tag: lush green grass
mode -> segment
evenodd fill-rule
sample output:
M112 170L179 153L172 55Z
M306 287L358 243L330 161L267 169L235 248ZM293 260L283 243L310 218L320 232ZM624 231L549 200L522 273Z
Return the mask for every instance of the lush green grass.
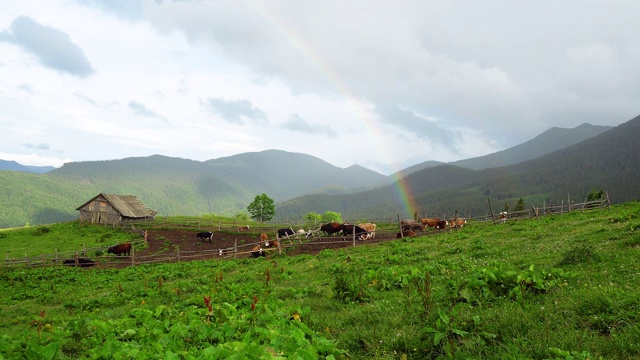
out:
M0 230L0 247L3 251L3 260L6 255L10 258L31 257L58 252L72 251L107 246L142 238L141 234L126 232L107 226L84 224L75 221L71 222L20 228L9 230Z
M279 356L294 358L414 359L435 358L478 359L625 359L640 358L640 203L633 202L614 207L510 222L505 224L471 223L457 231L335 251L327 249L317 256L290 256L232 261L210 261L150 265L114 270L57 268L3 269L0 275L0 353L4 358L21 358L54 352L72 358L226 358L235 354L242 358L267 358ZM204 297L211 297L211 308L207 308Z

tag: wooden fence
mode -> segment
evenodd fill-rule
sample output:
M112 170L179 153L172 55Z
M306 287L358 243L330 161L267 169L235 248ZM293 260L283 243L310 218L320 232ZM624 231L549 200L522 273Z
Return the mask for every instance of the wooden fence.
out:
M147 230L141 230L142 225L152 230L160 224L160 228L176 228L192 230L211 229L213 222L183 221L170 224L166 219L161 221L129 223L125 226L128 231L143 233L145 238L133 242L130 256L118 256L104 255L108 246L86 248L76 251L58 252L32 257L9 258L7 253L3 265L8 267L21 266L41 267L63 265L65 261L73 260L68 266L82 266L82 259L90 258L97 265L104 267L120 267L154 263L212 259L234 259L251 257L252 248L256 245L262 245L259 241L251 243L240 243L235 239L233 247L213 249L200 249L196 251L183 251L178 247L173 251L167 251L159 254L145 255L136 255L136 247L145 246L147 242ZM352 247L394 240L399 232L403 236L398 216L398 222L388 219L382 221L370 220L379 223L375 238L363 241L357 239L355 233L350 236L322 237L316 230L310 238L303 234L295 234L287 238L277 238L279 247L262 250L267 253L276 251L281 255L284 249L291 248L310 249L320 251L325 248ZM604 199L581 203L573 203L569 200L556 205L544 203L542 207L536 207L532 204L531 208L519 211L509 212L503 221L494 212L489 201L489 212L482 216L470 217L462 217L455 213L450 218L466 219L468 224L491 221L495 224L525 218L538 218L542 216L607 207L611 206L607 193ZM243 232L239 228L244 225L238 223L224 224L219 222L214 225L221 231ZM277 234L276 224L250 227L251 233L272 232ZM428 236L442 233L443 230L422 232L419 236Z

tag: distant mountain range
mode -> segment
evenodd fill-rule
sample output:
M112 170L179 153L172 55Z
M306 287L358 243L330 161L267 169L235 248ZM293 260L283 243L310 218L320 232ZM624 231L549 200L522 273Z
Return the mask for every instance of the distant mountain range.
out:
M562 175L555 161L543 159L562 159L570 153L579 158L571 149L620 129L584 124L574 129L551 129L532 140L507 150L479 158L460 161L457 165L427 162L408 168L397 174L386 176L356 165L343 169L309 155L275 150L241 154L202 162L158 155L105 161L72 162L42 174L20 171L0 171L0 227L7 227L57 222L77 218L76 208L98 193L128 194L135 195L161 215L199 215L207 213L233 215L243 211L256 195L265 193L277 201L277 216L278 220L299 219L311 210L320 213L328 210L341 212L345 218L387 217L411 211L406 205L407 195L418 211L427 213L458 210L466 212L483 210L487 197L494 197L496 201L512 201L522 196L528 199L543 198L569 192L581 197L592 187L605 186L615 194L625 194L615 199L628 199L635 190L610 189L609 186L624 186L619 182L610 182L622 170L630 171L627 163L633 157L611 162L606 176L595 182L593 174L584 174L569 163L564 166L572 172ZM614 140L610 148L598 149L594 142L581 151L591 156L587 163L596 163L626 142ZM546 155L551 149L565 147L559 151ZM538 179L533 185L527 182L529 178ZM547 176L551 168L557 176ZM401 181L395 181L398 175L405 175ZM566 177L579 177L567 183ZM581 141L590 134L591 140ZM575 159L571 163L584 163Z
M55 167L49 166L33 166L23 165L13 161L0 160L0 170L5 170L20 171L27 172L43 174L56 168Z

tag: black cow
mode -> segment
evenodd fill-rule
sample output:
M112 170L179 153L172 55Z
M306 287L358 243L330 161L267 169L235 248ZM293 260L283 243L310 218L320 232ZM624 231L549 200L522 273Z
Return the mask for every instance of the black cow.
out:
M401 222L402 232L406 232L410 230L414 230L412 231L418 230L422 232L424 231L424 225L420 222L410 219L402 219Z
M132 247L130 243L123 243L125 244L121 244L113 246L108 248L108 253L112 253L118 256L123 254L127 256L129 256Z
M366 230L361 227L357 225L351 224L346 224L346 223L341 225L342 229L342 232L343 236L352 236L355 231L355 236L358 238L362 238L360 237L365 236L368 234Z
M293 229L289 228L285 228L281 229L278 229L277 232L279 238L287 237L285 238L287 238L295 233Z
M337 223L333 222L331 223L324 224L320 227L320 231L322 231L326 233L330 236L333 234L338 234L341 230L342 232L342 226Z
M95 261L85 258L78 258L78 261L77 266L82 267L90 267L95 265ZM74 259L67 259L63 261L63 265L66 266L76 266L76 260Z
M254 258L264 257L266 256L266 252L259 246L261 245L255 245L251 250L251 257Z
M196 237L204 241L205 240L209 240L210 243L212 241L213 233L209 231L210 232L198 232Z

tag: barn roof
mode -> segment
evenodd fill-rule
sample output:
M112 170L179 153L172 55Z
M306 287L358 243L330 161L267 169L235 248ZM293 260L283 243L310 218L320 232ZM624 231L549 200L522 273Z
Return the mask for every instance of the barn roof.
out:
M134 195L117 195L100 193L76 209L79 210L89 203L102 196L123 216L133 218L145 218L150 216L154 216L156 212L152 210Z

